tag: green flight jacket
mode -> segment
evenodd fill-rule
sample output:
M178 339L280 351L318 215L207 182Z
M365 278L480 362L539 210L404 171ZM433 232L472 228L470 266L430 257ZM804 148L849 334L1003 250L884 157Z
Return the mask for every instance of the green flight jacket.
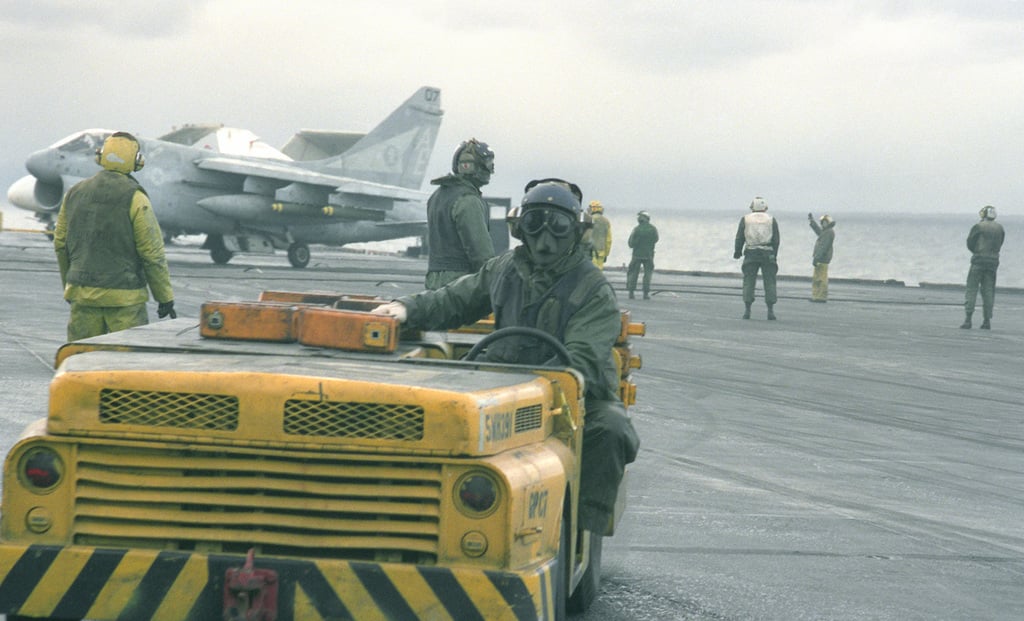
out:
M588 397L604 400L618 400L618 377L613 354L613 347L621 330L621 318L614 291L601 272L591 263L587 244L578 244L574 251L547 270L538 270L530 259L527 247L521 246L487 261L479 271L455 281L440 289L399 298L408 310L407 326L413 329L428 330L450 329L475 322L496 311L493 300L507 302L508 292L517 291L522 299L510 304L498 305L501 313L495 313L496 329L512 326L536 327L560 339L570 354L573 367L585 377ZM574 311L567 318L563 313L568 307ZM567 282L561 279L567 276L574 280Z
M489 230L489 207L482 198L480 190L464 176L448 175L431 181L439 187L428 200L427 210L428 226L428 272L442 271L468 273L478 271L485 261L494 256L495 252Z
M628 244L632 251L632 257L642 259L653 259L654 255L655 246L659 239L657 228L648 222L642 222L635 227L628 238Z
M971 264L994 268L999 266L999 256L1005 235L1002 225L992 220L983 220L972 226L967 239L967 247L972 253Z
M64 288L64 298L70 302L87 306L120 307L145 303L149 298L148 285L158 303L172 301L173 295L164 250L162 233L146 193L130 175L104 170L72 187L63 200L54 231L54 246Z

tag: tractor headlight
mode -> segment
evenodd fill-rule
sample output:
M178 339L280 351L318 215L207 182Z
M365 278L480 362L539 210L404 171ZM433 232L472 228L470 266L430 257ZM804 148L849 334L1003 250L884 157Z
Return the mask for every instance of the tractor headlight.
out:
M483 471L473 471L462 476L458 481L455 488L456 505L462 513L470 517L483 517L490 514L496 509L499 499L499 487L491 475Z
M43 446L39 446L28 449L19 460L18 475L21 483L32 492L43 494L53 491L61 482L64 474L64 465L59 455L53 449Z

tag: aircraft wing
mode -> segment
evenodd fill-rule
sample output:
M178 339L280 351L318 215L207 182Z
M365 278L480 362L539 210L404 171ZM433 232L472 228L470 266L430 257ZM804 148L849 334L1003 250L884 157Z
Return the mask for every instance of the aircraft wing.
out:
M220 157L212 157L199 160L196 164L201 169L293 183L300 183L321 188L334 188L337 192L364 194L409 201L423 200L427 195L423 191L355 179L348 177L331 175L290 165L278 165L271 162L258 162Z
M405 201L423 201L428 195L418 190L335 175L298 167L293 164L278 164L273 161L255 161L224 157L209 157L197 160L194 164L201 169L278 182L286 187L278 189L276 199L287 202L294 193L310 194L321 193L325 195L324 205L339 206L350 206L353 202L360 203L359 196Z

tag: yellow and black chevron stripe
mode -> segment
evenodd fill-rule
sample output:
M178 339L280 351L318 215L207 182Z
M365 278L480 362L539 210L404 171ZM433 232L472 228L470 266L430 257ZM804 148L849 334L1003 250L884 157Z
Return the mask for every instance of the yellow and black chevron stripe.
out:
M159 620L222 621L225 571L243 566L245 556L131 549L4 544L0 546L0 612L40 617L132 620ZM353 620L541 620L553 618L553 565L523 574L437 567L330 560L297 560L274 557L256 557L256 567L278 572L278 621Z

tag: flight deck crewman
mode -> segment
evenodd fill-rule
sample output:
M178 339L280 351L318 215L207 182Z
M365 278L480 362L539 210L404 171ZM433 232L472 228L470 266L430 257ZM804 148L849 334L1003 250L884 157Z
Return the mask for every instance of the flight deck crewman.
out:
M582 240L590 219L581 208L582 195L577 186L556 178L528 183L521 205L508 214L510 233L523 244L486 262L478 272L459 279L438 290L421 292L378 307L374 312L391 315L417 330L449 329L472 323L494 312L496 330L515 326L539 329L561 341L570 354L571 366L585 377L586 401L580 497L580 527L602 536L609 525L624 467L635 459L640 442L619 398L619 383L612 349L622 326L613 288L591 260L589 245ZM542 364L556 356L552 346L532 336L519 336L495 342L487 351L487 361Z
M626 285L630 299L636 297L634 293L641 270L643 271L642 284L643 299L650 299L650 290L654 268L654 258L655 246L659 240L658 230L650 222L650 214L646 211L640 211L637 215L638 224L632 231L626 244L632 249L632 257L627 269Z
M489 230L489 207L483 199L480 188L488 184L494 171L494 154L487 144L473 138L461 143L454 154L451 174L432 180L432 184L440 186L429 198L427 208L428 232L428 268L424 283L427 289L437 289L463 275L476 272L495 252Z
M972 227L967 238L967 247L973 253L965 289L965 322L959 327L970 330L972 323L972 315L974 311L979 287L983 303L983 322L980 327L984 329L991 329L990 323L993 312L997 269L999 264L999 253L1004 240L1005 233L1001 224L995 222L996 210L991 206L985 206L978 212L981 220Z
M73 341L149 323L146 305L149 298L147 286L158 303L158 317L176 317L168 268L164 252L163 236L147 194L131 174L144 166L144 158L137 138L126 132L116 132L106 139L97 153L97 162L104 168L92 177L76 184L67 193L61 206L54 232L54 245L64 289L64 298L71 306L66 338Z
M734 258L738 259L742 256L744 260L742 264L743 282L742 295L745 306L744 319L750 319L751 307L755 297L755 289L758 270L762 273L765 300L767 307L767 320L777 319L772 309L777 300L776 278L778 270L777 257L780 241L780 236L777 221L767 213L767 202L759 196L754 198L749 207L751 213L740 219L735 239Z
M835 235L835 223L832 217L828 214L821 216L820 221L816 221L812 213L808 213L808 219L809 225L817 236L812 255L812 264L814 269L812 277L812 302L823 303L827 302L828 286L828 267L833 256L833 250Z
M592 220L592 227L590 231L590 240L592 247L592 251L593 263L602 270L609 254L612 243L612 235L610 222L604 214L604 207L599 200L590 201L589 208Z

